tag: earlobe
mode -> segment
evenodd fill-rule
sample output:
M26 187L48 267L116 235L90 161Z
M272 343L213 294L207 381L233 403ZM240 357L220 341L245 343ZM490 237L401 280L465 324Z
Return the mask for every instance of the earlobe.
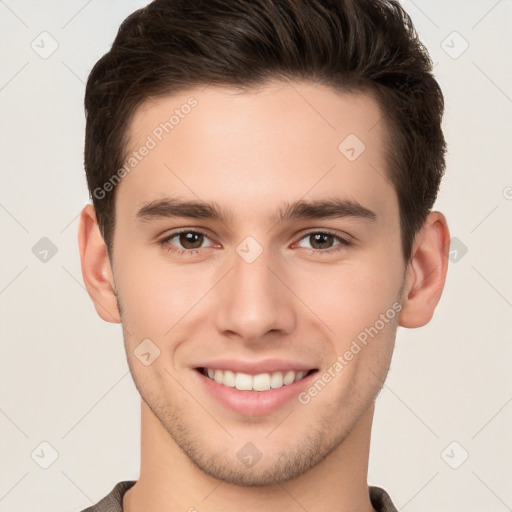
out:
M442 293L446 278L448 263L450 237L446 219L442 213L434 211L427 216L422 228L418 233L413 244L412 255L406 271L406 276L402 299L402 309L399 321L400 326L412 328L423 326L431 320Z
M80 223L78 235L82 274L86 288L93 302L98 315L105 321L113 323L120 323L121 319L114 290L115 288L112 271L106 246L97 223L94 207L88 203L83 209L80 215Z

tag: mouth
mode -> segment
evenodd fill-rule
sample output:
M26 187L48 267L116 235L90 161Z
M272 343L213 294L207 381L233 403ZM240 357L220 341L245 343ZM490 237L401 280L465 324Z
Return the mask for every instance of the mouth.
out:
M219 369L200 367L195 369L204 376L224 386L234 388L240 391L249 391L262 392L289 386L304 379L310 375L317 372L317 369L303 370L297 371L291 370L275 371L266 373L252 374L223 369Z

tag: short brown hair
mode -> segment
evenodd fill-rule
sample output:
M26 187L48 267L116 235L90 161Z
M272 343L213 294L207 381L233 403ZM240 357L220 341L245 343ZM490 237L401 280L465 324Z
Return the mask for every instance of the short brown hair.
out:
M86 127L84 161L88 185L101 232L111 256L115 223L115 188L99 197L95 194L124 163L126 156L127 128L138 106L149 97L170 95L203 84L249 88L276 79L308 80L326 85L340 91L373 93L385 115L388 141L386 155L387 173L397 193L399 205L403 254L406 261L410 258L413 239L434 204L444 171L446 146L441 126L444 104L442 92L432 73L432 62L408 15L396 0L155 0L148 5L132 13L122 23L111 48L94 66L88 78L85 95Z

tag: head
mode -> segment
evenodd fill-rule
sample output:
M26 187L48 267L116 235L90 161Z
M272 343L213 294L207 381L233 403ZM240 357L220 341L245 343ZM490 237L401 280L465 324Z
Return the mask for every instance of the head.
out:
M85 167L94 208L84 209L80 231L82 265L85 283L102 319L123 323L128 362L144 402L178 446L205 472L233 483L259 485L298 476L337 449L370 408L388 372L397 326L417 327L430 321L444 284L448 233L443 215L431 211L444 169L445 142L442 132L443 96L432 72L432 64L406 12L394 1L261 0L192 2L173 0L156 0L125 19L109 52L98 61L88 78L85 101L86 114ZM230 359L244 362L277 359L308 366L310 386L328 372L332 377L321 393L304 389L300 398L269 414L234 413L212 398L209 417L197 403L205 397L199 368ZM264 455L256 467L235 466L238 450L250 441ZM297 409L292 423L267 438L269 428ZM150 365L141 364L136 351L147 338L143 349L152 353ZM219 446L215 424L220 422L230 433ZM187 237L177 229L190 227ZM197 401L182 389L197 393Z
M128 141L130 124L137 109L146 99L171 95L201 85L224 85L246 90L263 85L274 79L301 79L328 86L337 91L367 93L377 101L381 110L385 136L386 175L397 193L400 215L403 257L409 259L413 239L434 203L445 166L445 142L441 127L444 104L442 92L432 73L432 63L407 14L396 1L369 0L355 1L283 1L263 0L194 2L157 0L131 14L122 24L110 51L97 62L88 78L85 99L87 118L84 159L88 185L100 229L111 254L116 221L115 215L116 177L129 158Z

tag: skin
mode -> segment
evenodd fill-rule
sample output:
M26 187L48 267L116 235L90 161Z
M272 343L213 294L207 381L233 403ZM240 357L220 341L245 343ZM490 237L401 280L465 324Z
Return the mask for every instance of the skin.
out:
M414 241L412 257L407 263L402 256L397 195L386 179L384 148L385 125L380 108L372 97L361 93L341 93L315 83L275 81L249 93L221 87L194 88L175 96L152 99L139 106L130 128L128 149L137 150L156 126L193 96L199 104L117 185L113 253L110 261L91 204L84 207L80 218L79 241L84 282L99 315L107 322L122 322L127 357L133 378L141 397L141 468L139 480L124 496L124 511L233 511L241 509L257 511L373 511L368 494L367 471L374 402L389 369L397 327L419 327L429 322L441 295L446 277L449 233L444 215L431 211ZM201 361L224 357L253 360L273 357L301 361L325 373L366 327L371 326L398 300L403 307L307 406L294 399L270 414L252 417L229 410L198 385L194 367ZM333 196L354 200L376 213L375 221L351 217L273 222L269 219L286 201L327 199ZM143 204L169 196L217 202L233 215L229 222L200 219L165 218L141 221L134 215ZM195 246L175 236L172 246L180 250L201 247L192 257L172 252L158 242L180 227L208 232ZM349 161L337 148L346 135L355 133L367 148L355 161ZM160 356L149 366L142 365L133 352L147 337L159 348ZM252 236L264 251L249 265L235 249L248 236ZM322 246L307 234L330 230L355 242L339 251L323 255L319 252L339 248L337 239L328 237ZM236 455L250 441L263 455L253 467L245 467Z

